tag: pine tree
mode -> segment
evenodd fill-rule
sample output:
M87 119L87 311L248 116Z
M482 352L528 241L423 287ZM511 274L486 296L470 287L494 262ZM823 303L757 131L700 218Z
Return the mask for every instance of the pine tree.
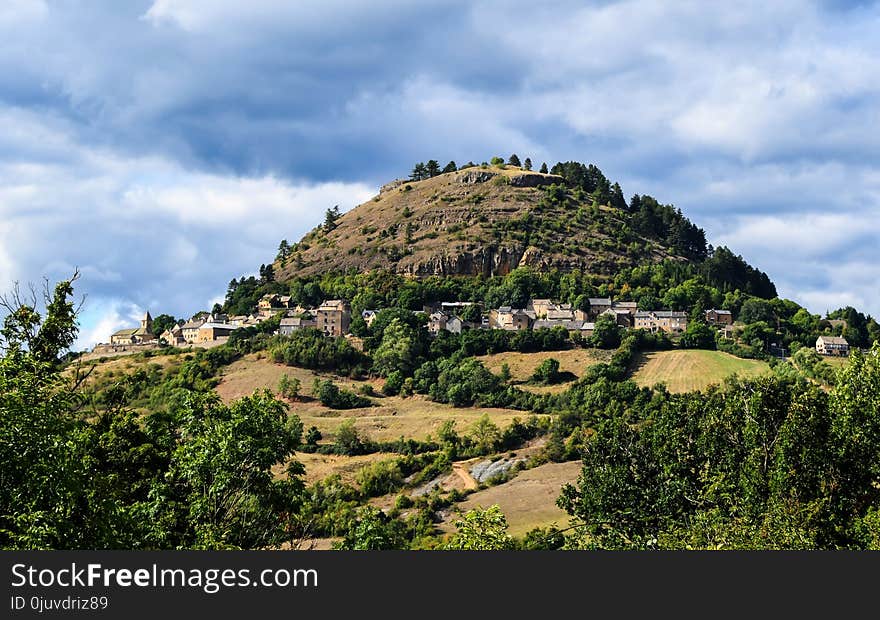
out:
M410 175L410 180L417 181L423 180L427 175L427 171L424 162L418 162L414 167Z
M428 177L432 177L436 176L440 174L440 170L439 163L434 159L428 161L425 167L425 171Z
M444 173L455 172L457 169L456 163L454 161L450 161L443 169L442 172Z
M546 162L543 162L541 166L539 172L545 174L549 173L548 172L548 168Z
M527 171L531 171L532 169L532 164L531 159L527 157L524 162L523 168Z
M628 207L620 185L616 182L612 186L611 190L610 203L612 207L625 211Z
M521 167L521 162L519 158L516 154L512 154L509 158L508 163L510 165L518 167Z
M325 219L323 227L325 232L328 232L334 229L337 225L336 223L340 216L339 208L337 204L331 209L327 209L325 213Z

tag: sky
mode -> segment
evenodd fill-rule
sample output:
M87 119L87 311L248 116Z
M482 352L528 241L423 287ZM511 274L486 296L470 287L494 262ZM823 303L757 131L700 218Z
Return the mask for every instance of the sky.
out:
M321 221L328 206L346 210L373 197L382 183L406 175L416 161L481 161L514 153L540 163L573 160L596 164L629 195L647 193L678 207L717 245L726 245L771 276L781 294L820 314L848 304L880 316L880 6L874 2L766 0L721 3L657 0L605 1L435 0L296 0L126 0L4 0L0 5L0 291L21 283L63 279L79 268L78 296L86 295L77 350L108 339L111 331L135 323L145 309L185 318L223 298L228 282L272 260L282 237L293 242Z

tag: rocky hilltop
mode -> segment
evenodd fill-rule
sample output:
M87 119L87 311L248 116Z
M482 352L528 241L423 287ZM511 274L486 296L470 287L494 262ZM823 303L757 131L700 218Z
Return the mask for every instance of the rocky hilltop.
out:
M563 177L509 167L471 167L418 181L397 180L383 186L376 197L312 231L293 247L289 256L274 265L279 280L322 273L384 269L417 277L436 275L502 276L521 265L537 269L582 270L599 274L611 274L624 267L678 257L659 242L635 234L626 223L626 213L606 205L597 205L589 195L563 186Z

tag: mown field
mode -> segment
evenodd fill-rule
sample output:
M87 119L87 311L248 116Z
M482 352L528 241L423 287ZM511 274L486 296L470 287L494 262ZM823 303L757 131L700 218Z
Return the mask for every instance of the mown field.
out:
M570 382L548 386L526 385L522 384L529 380L537 367L545 360L551 358L556 359L560 364L560 372L567 372L579 378L589 366L610 359L612 352L596 349L572 349L570 350L528 353L508 352L475 357L480 361L492 372L498 374L505 363L509 366L511 374L511 380L523 389L537 393L555 393L565 390Z
M464 512L478 507L486 508L497 503L508 520L510 534L520 536L537 527L546 527L554 524L562 529L568 525L569 515L555 504L563 484L575 482L582 468L580 461L562 463L549 463L520 472L517 476L508 482L473 493L454 507ZM450 512L440 527L445 531L454 531L453 523L459 516L454 512Z
M703 389L713 384L720 384L726 378L735 374L743 376L757 376L770 372L769 366L764 361L742 359L721 351L691 350L676 350L640 354L633 365L633 379L640 386L652 386L658 383L665 383L669 392L678 393Z

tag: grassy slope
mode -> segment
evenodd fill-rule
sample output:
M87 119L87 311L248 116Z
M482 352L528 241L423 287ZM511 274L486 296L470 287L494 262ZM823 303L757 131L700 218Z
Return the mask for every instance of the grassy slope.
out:
M562 351L527 353L509 352L476 357L490 370L494 373L499 373L503 364L508 364L511 374L512 381L515 383L528 381L535 370L545 359L553 358L560 362L560 372L569 372L579 378L586 368L601 361L607 361L610 357L612 352L595 349L574 349ZM554 393L563 391L569 386L570 382L549 386L541 386L519 385L520 388L537 393Z
M497 503L509 521L509 534L519 536L536 527L545 527L555 523L558 527L566 527L569 516L555 505L563 484L576 481L583 465L579 462L549 463L521 472L511 481L474 493L455 506L465 512L476 507L485 508ZM457 516L452 513L440 527L445 531L454 531L453 523Z
M403 437L424 439L430 434L434 434L443 422L450 418L456 420L458 432L466 432L473 423L486 412L498 426L505 427L515 417L525 417L528 413L514 410L491 408L456 408L427 400L424 396L402 397L377 397L372 399L376 407L340 411L327 408L311 398L313 381L318 375L308 370L276 364L256 353L225 367L217 392L227 401L252 393L255 389L264 388L277 392L278 379L284 374L300 378L302 386L301 392L306 398L301 402L291 402L291 408L302 420L306 427L315 425L326 438L332 440L333 433L346 418L354 418L358 429L374 440L391 441ZM355 391L370 382L378 393L383 381L358 381L327 375L319 375L333 380L340 387Z
M697 350L681 350L649 353L639 356L634 366L633 378L640 386L651 386L660 382L665 383L670 392L677 393L695 390L701 390L712 384L721 383L725 378L735 374L746 376L756 376L769 372L769 366L763 361L741 359L724 352Z
M473 184L461 183L462 171L406 184L383 193L342 215L333 231L326 233L318 229L307 234L286 265L275 263L276 274L280 282L295 276L313 275L332 271L386 269L409 273L417 267L445 257L457 266L446 274L475 275L469 260L457 261L455 257L479 255L504 248L519 256L530 246L536 254L529 259L535 267L570 265L607 275L616 273L621 267L661 260L671 253L653 241L642 240L650 249L635 256L623 245L618 244L612 233L621 227L620 215L616 210L604 207L581 223L575 221L576 205L547 207L534 224L535 231L526 245L520 233L522 227L496 235L492 227L530 214L538 215L535 210L544 195L543 188L516 187L494 180ZM501 169L493 167L486 171L502 177L524 174L520 169ZM494 270L495 274L504 274L518 264L503 260ZM398 261L387 253L393 248L406 252ZM411 241L407 244L406 233L407 224L411 230Z

